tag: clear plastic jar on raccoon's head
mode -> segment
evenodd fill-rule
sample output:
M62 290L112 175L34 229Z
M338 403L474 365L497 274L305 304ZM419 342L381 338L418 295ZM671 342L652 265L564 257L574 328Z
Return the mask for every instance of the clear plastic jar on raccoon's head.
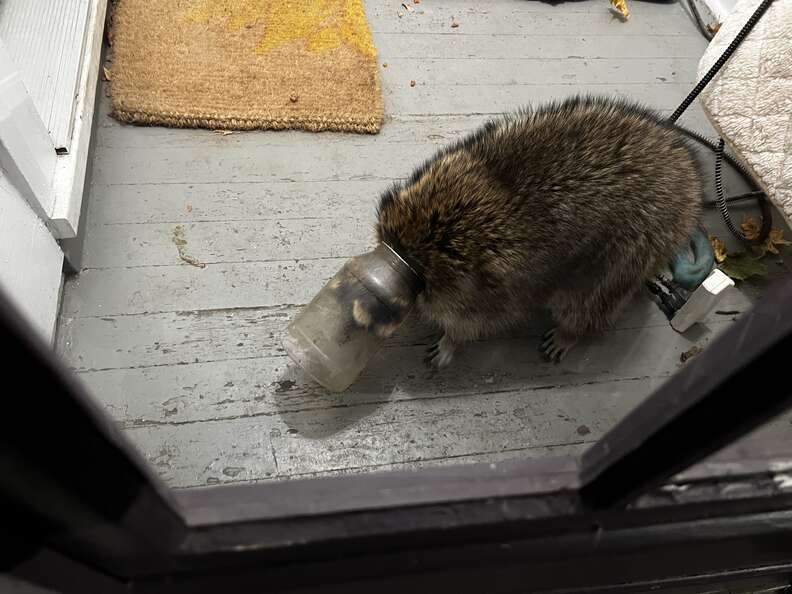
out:
M391 336L408 316L424 284L418 273L389 246L383 243L373 251L350 259L287 328L283 346L291 358L316 381L331 391L341 392L351 385L385 340Z

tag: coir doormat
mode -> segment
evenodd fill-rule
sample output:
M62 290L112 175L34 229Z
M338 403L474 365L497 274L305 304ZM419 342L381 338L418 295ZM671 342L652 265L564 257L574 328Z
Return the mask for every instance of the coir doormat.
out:
M219 129L283 129L328 130L373 133L379 131L384 116L375 50L361 0L115 0L111 36L113 55L111 90L114 117L125 122Z

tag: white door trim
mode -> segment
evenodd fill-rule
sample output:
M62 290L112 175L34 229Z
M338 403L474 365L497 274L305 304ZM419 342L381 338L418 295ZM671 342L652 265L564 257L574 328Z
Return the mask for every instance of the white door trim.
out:
M89 7L84 48L82 54L82 62L77 90L71 148L68 154L58 156L54 180L55 201L51 216L51 227L55 236L60 239L77 237L86 177L87 161L89 157L96 97L101 61L103 34L106 20L107 0L91 0Z
M48 224L54 206L55 198L53 184L57 155L45 125L40 117L6 48L0 39L0 162L10 181L26 200L34 212Z

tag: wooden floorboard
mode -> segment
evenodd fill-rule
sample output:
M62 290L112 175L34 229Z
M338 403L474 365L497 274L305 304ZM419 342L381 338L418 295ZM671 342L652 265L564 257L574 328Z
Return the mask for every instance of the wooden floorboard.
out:
M705 43L681 5L635 1L627 24L615 17L604 0L589 0L556 5L526 0L424 0L408 13L397 4L366 2L378 52L387 119L381 133L375 136L292 132L247 132L222 136L209 131L125 126L108 117L109 100L102 96L88 216L84 270L65 287L58 340L60 352L96 398L171 485L188 486L499 460L515 457L577 453L601 435L680 366L680 355L696 344L704 346L735 317L712 312L706 324L682 336L672 330L654 304L637 298L611 332L586 342L561 365L551 365L538 356L537 341L549 322L541 317L520 332L465 347L452 369L432 374L420 362L433 330L413 320L388 343L348 393L331 396L305 379L286 357L278 339L287 323L347 258L372 247L376 196L443 145L464 136L493 114L582 91L630 96L669 114L690 90ZM762 287L732 294L721 309L743 312ZM696 105L684 120L699 130L709 129ZM174 241L175 233L187 240L182 252L204 267L184 262ZM714 231L724 234L715 213L707 214Z

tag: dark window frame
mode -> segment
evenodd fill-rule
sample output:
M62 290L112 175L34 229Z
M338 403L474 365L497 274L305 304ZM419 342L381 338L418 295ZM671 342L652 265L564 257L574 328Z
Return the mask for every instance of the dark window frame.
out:
M792 351L792 280L773 289L730 328L579 458L549 458L259 484L170 491L157 477L47 346L39 343L6 298L0 295L0 327L17 387L6 391L6 411L0 419L0 519L6 528L0 569L60 592L294 592L635 592L661 589L678 592L717 591L724 583L747 588L789 585L792 574L792 499L776 460L751 441L728 461L693 465L792 406L792 385L784 384L785 363Z

